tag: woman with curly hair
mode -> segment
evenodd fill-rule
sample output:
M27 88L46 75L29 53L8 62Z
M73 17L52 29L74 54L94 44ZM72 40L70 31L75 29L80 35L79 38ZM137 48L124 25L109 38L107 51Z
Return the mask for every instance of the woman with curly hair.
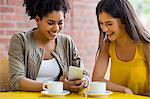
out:
M64 86L64 89L72 91L78 91L82 89L83 88L88 86L89 77L87 72L85 70L80 57L77 49L72 39L68 36L60 33L63 28L64 23L64 19L66 14L70 8L67 0L24 0L24 6L26 6L26 12L30 18L30 19L34 19L36 22L37 27L27 32L24 32L16 34L12 37L9 50L10 83L12 91L16 91L20 90L27 91L41 91L43 83L49 81L62 81ZM83 79L79 80L69 81L67 78L67 74L69 66L75 66L83 69Z

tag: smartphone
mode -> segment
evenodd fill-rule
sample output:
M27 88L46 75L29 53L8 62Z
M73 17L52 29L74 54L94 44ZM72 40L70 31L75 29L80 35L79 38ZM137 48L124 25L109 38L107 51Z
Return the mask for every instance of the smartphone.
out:
M83 69L78 67L73 66L69 66L68 79L69 80L81 80L83 76Z

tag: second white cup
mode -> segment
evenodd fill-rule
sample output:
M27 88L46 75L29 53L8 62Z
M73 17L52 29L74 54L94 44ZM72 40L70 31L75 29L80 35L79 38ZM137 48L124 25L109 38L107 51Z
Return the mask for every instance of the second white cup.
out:
M106 91L106 82L91 82L90 85L90 92L95 93L105 93Z

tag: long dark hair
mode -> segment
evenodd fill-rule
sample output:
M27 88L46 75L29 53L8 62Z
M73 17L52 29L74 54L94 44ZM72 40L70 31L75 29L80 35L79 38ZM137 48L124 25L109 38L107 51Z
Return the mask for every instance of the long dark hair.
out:
M48 13L50 13L54 11L63 11L64 13L64 17L65 15L69 10L70 8L68 0L24 0L23 6L26 6L26 12L30 17L30 19L35 19L36 16L38 16L42 19L44 17L48 15Z
M96 8L96 12L98 25L100 34L99 35L99 43L97 53L97 55L100 50L100 45L101 45L100 43L104 42L105 36L106 38L106 33L102 32L102 29L100 28L99 19L98 21L99 15L100 13L105 12L112 16L112 17L116 18L120 18L122 23L125 24L125 28L127 32L131 39L132 39L136 42L150 43L150 34L148 32L143 26L137 17L137 16L134 10L128 0L101 0L98 4Z

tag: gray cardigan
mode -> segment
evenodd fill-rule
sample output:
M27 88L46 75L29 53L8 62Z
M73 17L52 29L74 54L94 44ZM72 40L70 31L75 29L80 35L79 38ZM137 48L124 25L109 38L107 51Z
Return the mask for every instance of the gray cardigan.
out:
M36 80L37 75L40 67L43 55L44 50L40 48L37 47L32 35L32 34L34 30L31 30L31 31L15 34L11 39L11 41L8 54L9 54L9 63L10 81L11 91L15 91L20 90L20 83L21 79L25 77L34 80ZM58 34L57 38L56 39L56 47L54 51L54 52L51 53L56 59L60 67L61 71L59 75L57 80L59 80L60 76L68 72L68 67L72 65L72 66L76 66L84 69L83 76L84 74L84 78L86 78L89 82L89 76L84 67L82 64L81 59L79 55L76 47L73 41L69 36L62 34Z

